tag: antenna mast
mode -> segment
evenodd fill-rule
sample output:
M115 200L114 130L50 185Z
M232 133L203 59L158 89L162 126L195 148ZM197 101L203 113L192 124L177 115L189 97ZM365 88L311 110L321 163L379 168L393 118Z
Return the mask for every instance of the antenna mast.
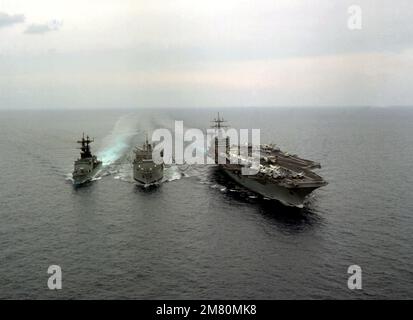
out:
M221 118L219 113L218 111L218 115L217 118L213 118L215 119L211 122L215 123L210 127L217 129L225 128L228 126L226 125L221 125L224 123L228 121L225 121L223 117Z

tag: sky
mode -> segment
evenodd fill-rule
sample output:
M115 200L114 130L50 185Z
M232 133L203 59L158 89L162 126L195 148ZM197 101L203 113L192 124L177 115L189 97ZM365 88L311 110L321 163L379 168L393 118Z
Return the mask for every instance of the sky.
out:
M413 0L210 0L206 1L194 0L0 0L0 109L28 109L172 107L307 106L413 106ZM351 5L357 5L361 10L361 29L350 29L347 24L352 15L348 10Z

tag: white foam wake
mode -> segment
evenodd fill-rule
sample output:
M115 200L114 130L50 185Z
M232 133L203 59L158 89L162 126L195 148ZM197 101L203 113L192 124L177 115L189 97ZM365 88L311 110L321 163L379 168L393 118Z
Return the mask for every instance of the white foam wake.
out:
M131 142L132 138L138 134L136 118L132 117L128 115L124 115L116 123L112 131L108 136L104 138L101 149L97 154L98 158L102 160L103 166L107 166L112 164L118 160L123 156L130 150L131 146Z

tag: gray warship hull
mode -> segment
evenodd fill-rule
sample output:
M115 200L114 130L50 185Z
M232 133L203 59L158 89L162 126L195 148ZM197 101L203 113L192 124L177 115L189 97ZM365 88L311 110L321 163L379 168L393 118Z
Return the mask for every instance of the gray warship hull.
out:
M76 173L74 172L72 176L73 178L73 184L77 186L81 185L88 182L92 180L97 176L100 171L102 167L102 165L100 162L95 168L91 169L90 168L90 172L84 173Z
M148 136L145 142L142 146L135 149L135 158L133 162L133 177L136 182L140 185L144 186L148 186L160 183L163 178L164 174L164 165L163 160L158 163L154 161L152 152L153 150L153 145L148 142Z
M242 186L250 190L267 198L278 201L285 205L302 208L308 195L317 189L328 184L321 176L311 170L322 167L319 163L292 155L282 151L274 145L261 144L257 145L248 144L242 145L235 144L231 146L230 142L230 138L223 129L227 127L221 124L227 121L220 117L218 112L218 117L213 120L215 132L215 137L210 146L209 151L209 155L230 178Z
M284 186L281 186L276 183L271 182L250 176L243 176L243 175L234 173L233 171L222 168L225 173L228 176L237 183L245 188L262 196L269 199L278 201L287 206L291 206L301 208L303 208L305 201L310 193L319 187L319 185L309 186L297 188L292 187L288 188Z
M163 164L156 164L152 161L147 161L143 161L134 163L133 168L133 177L136 182L141 185L147 186L159 183L163 178Z
M82 139L76 142L81 144L80 151L81 149L80 157L75 161L74 165L74 169L72 175L74 185L80 185L92 180L97 175L100 170L102 166L102 161L98 160L96 156L91 153L90 144L95 141L89 138L89 136L85 137L83 133Z

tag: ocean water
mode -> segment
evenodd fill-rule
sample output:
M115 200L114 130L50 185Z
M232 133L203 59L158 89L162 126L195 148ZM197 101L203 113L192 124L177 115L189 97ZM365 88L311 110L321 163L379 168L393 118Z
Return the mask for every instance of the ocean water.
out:
M183 120L186 128L207 128L218 109L160 109L64 111L0 111L0 298L141 299L304 299L338 299L413 298L413 110L396 108L227 108L220 111L234 128L260 128L262 142L275 143L284 150L322 163L322 167L318 172L330 183L315 192L304 209L292 209L262 198L232 183L213 166L168 166L164 182L157 188L141 189L132 182L130 160L134 146L144 141L144 130L173 127L174 120ZM84 131L94 137L93 151L104 161L104 169L96 180L81 188L74 189L69 177L78 153L75 142ZM52 291L47 288L47 268L53 264L60 265L63 275L63 290ZM349 291L347 268L355 263L362 268L362 290Z

